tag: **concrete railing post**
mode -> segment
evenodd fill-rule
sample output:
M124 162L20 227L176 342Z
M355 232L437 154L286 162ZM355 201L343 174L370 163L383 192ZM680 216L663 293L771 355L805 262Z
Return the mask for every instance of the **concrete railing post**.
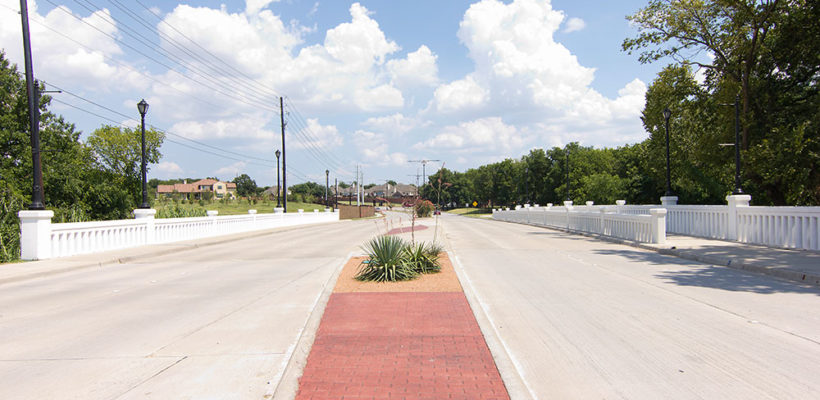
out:
M585 203L587 207L592 207L594 204L594 202L592 201L586 201Z
M728 195L726 198L728 206L728 224L727 239L732 240L737 240L739 236L738 227L737 208L742 207L749 207L751 196L749 195Z
M207 216L211 221L210 227L210 231L211 235L216 235L217 233L217 221L216 217L218 214L218 210L207 210L206 212Z
M249 209L248 212L249 215L251 215L251 223L252 229L256 229L257 225L257 210L253 209Z
M274 209L274 213L277 214L283 214L284 212L284 208L282 207L275 207Z
M144 239L146 244L153 244L156 242L155 221L156 209L136 209L132 211L136 220L142 220L145 224L146 230L146 234Z
M678 200L678 196L663 196L660 198L662 206L672 206L677 205Z
M51 219L54 215L54 212L50 210L22 210L17 213L20 220L21 232L20 239L21 259L26 260L38 260L51 258Z
M667 210L663 208L655 208L651 209L650 208L651 224L650 228L651 232L651 243L661 244L665 243L666 237L666 220Z
M563 202L566 212L566 229L569 230L570 228L570 216L569 214L573 207L573 201L569 200Z
M620 214L622 211L622 205L623 207L626 203L626 200L616 200L616 210L615 212Z

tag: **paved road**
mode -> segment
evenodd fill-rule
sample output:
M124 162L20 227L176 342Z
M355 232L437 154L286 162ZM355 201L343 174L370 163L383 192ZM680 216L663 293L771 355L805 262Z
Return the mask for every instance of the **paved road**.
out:
M301 331L325 286L350 253L377 231L375 221L369 220L304 227L122 264L86 269L0 285L0 399L16 399L227 398L261 398L273 390Z
M442 222L448 240L494 329L534 398L593 399L608 398L651 399L665 398L694 399L741 398L820 399L820 290L770 277L701 264L626 246L529 226L445 215Z

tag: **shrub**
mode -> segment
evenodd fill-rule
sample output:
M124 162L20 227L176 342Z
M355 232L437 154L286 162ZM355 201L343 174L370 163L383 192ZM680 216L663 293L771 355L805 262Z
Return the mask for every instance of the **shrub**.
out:
M174 218L197 217L201 217L206 215L206 210L197 207L189 206L182 206L176 204L165 207L159 208L156 214L156 218Z
M440 268L438 252L431 252L430 249L430 245L426 245L423 243L417 243L419 244L406 246L405 253L407 260L413 267L416 272L421 274L430 273L435 273L440 272Z
M379 282L392 281L402 281L416 278L418 274L415 270L412 264L409 263L406 256L406 243L399 237L386 235L377 237L366 243L363 247L369 258L360 264L356 279L362 281L375 281Z
M433 204L428 200L423 200L416 203L415 208L416 215L421 218L430 217L434 208Z

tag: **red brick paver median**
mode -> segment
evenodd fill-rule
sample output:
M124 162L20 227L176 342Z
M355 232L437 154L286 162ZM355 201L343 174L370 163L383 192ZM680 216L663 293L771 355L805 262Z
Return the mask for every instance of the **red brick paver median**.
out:
M491 355L463 292L353 292L332 294L324 314L300 382L297 399L510 399Z

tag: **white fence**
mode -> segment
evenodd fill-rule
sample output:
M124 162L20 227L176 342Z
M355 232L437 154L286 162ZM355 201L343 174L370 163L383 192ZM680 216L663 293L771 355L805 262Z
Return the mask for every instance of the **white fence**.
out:
M820 250L820 207L745 207L737 209L737 240L741 242L788 248L815 250Z
M74 223L50 223L53 211L22 211L18 214L21 219L21 258L25 260L45 259L113 250L158 243L165 243L196 239L289 226L339 221L339 213L328 210L305 213L300 210L296 213L257 214L255 210L250 210L248 215L217 216L216 211L209 211L207 217L154 219L155 210L135 210L136 219Z
M595 208L581 206L576 209L569 207L526 207L515 210L495 210L492 217L498 220L565 229L572 231L591 233L641 242L656 243L664 243L666 235L665 223L666 209L656 208L649 210L649 215L633 215L616 213L615 207L607 208L603 207Z
M627 222L627 216L650 216L652 209L663 208L667 210L665 225L666 233L725 240L735 240L745 243L777 247L820 251L820 207L771 207L749 206L750 195L732 195L727 197L727 205L678 205L673 202L662 205L626 205L620 200L618 205L594 206L590 203L585 206L574 207L568 214L567 207L526 207L511 211L494 211L494 218L504 220L601 234L645 242L645 233L639 233L638 225ZM595 213L602 212L601 221L608 220L609 212L619 216L606 223L616 227L617 232L611 233L603 228L595 228ZM633 235L638 238L632 239L628 236ZM542 214L539 210L548 211Z

